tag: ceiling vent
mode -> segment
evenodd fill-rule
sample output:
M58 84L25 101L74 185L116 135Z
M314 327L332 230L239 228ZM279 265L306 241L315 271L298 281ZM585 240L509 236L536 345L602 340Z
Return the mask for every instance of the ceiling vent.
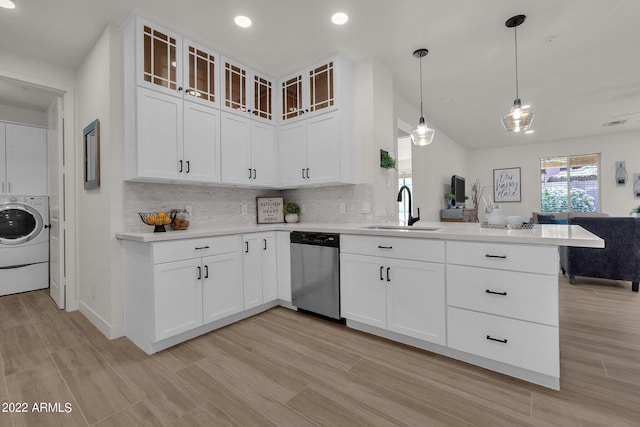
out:
M607 122L603 124L603 127L610 127L619 126L624 124L628 121L626 119L624 120L618 120Z

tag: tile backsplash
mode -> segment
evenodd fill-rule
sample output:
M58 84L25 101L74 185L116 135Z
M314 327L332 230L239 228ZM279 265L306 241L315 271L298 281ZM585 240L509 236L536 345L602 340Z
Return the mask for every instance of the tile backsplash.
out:
M209 228L219 226L256 224L256 196L283 196L286 202L295 202L304 207L304 212L300 216L301 222L320 223L367 223L385 221L389 219L375 215L373 185L369 184L346 185L327 187L318 187L288 190L277 190L171 184L124 182L124 226L126 232L142 232L151 231L152 227L142 224L137 212L168 210L173 208L184 209L187 205L192 207L191 223L190 228Z

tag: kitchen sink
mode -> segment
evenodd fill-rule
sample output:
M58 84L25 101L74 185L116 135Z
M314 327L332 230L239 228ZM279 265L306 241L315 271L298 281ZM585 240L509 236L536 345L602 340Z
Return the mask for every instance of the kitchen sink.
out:
M362 228L373 230L397 230L418 231L433 231L441 229L439 227L421 226L416 226L384 225L376 225L372 226L367 226Z

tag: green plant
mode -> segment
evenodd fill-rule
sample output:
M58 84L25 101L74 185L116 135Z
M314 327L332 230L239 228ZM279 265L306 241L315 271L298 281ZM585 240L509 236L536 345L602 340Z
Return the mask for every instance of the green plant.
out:
M380 162L380 166L384 168L394 168L396 164L395 160L389 155L386 153L382 153L381 156Z
M291 202L289 202L284 204L283 209L284 214L299 214L300 212L300 208L298 204Z
M640 213L640 205L632 209L630 213L632 214L635 213Z
M452 193L446 193L444 196L445 199L449 201L451 201L455 200L455 195Z
M552 212L569 212L566 188L562 187L557 188L544 188L542 192L541 205L541 210L543 213ZM570 195L571 211L576 212L595 212L596 210L595 199L582 189L576 188L571 188Z

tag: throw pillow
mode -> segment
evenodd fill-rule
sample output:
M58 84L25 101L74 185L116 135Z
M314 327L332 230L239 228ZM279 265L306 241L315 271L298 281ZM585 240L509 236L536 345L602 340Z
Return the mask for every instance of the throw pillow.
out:
M555 219L554 215L537 214L537 222L540 224L555 224L554 219L555 221Z
M552 217L552 219L551 219L553 224L557 224L566 225L568 224L568 222L567 218L558 218Z

